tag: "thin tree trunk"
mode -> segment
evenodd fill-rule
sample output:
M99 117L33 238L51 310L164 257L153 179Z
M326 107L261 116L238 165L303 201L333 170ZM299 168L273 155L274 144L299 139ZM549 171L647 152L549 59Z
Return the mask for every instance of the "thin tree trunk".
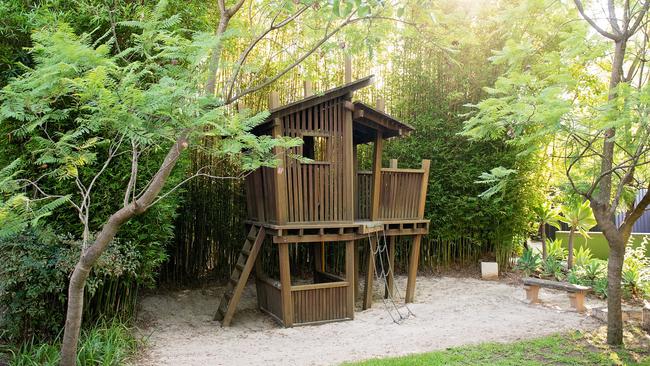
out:
M567 267L569 270L572 269L573 265L573 251L574 243L575 229L571 228L568 239L568 250Z
M121 225L133 217L146 211L159 194L176 164L181 154L188 147L187 134L183 133L171 148L151 182L149 186L138 199L114 213L106 222L92 245L83 251L71 277L68 292L68 300L64 335L62 344L60 366L75 366L77 346L82 320L84 288L89 274L92 267L114 238Z
M546 260L547 256L547 251L546 240L547 240L545 228L545 223L541 223L540 227L541 231L542 252L542 256L543 260Z

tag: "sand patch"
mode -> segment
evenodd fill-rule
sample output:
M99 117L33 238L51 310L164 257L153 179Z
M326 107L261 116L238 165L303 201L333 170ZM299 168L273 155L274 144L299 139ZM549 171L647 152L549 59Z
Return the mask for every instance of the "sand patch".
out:
M525 294L522 286L511 285L501 282L489 282L471 278L420 277L417 284L415 303L408 305L415 316L398 325L393 323L381 300L382 284L376 284L373 309L355 312L355 320L321 325L282 329L268 316L257 310L254 286L247 286L231 328L223 328L211 319L218 306L223 287L179 291L144 297L139 317L144 335L149 337L148 346L137 364L152 365L335 365L341 362L425 352L456 346L493 341L506 342L543 336L553 333L581 329L593 329L600 324L596 319L570 311L567 293L541 289L540 294L543 305L530 305L524 302ZM602 306L601 301L589 298L586 302L587 307ZM406 278L396 277L397 288L405 289Z

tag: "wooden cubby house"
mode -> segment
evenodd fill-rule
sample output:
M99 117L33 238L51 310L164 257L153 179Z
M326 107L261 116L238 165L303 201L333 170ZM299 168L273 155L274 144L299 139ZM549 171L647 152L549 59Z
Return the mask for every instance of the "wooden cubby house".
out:
M303 138L303 145L286 151L276 151L277 155L283 157L276 168L260 168L246 178L249 233L215 317L224 327L230 324L250 273L255 271L258 307L287 328L296 325L354 319L355 300L359 292L359 248L376 248L378 238L388 238L390 261L394 261L396 236L410 236L412 245L408 262L408 282L405 297L406 303L413 300L421 237L428 232L429 221L423 218L430 161L424 160L418 169L399 169L396 160L390 160L390 167L382 167L382 148L384 140L409 134L414 129L384 113L381 101L376 109L360 102L352 102L353 92L372 83L372 76L351 82L350 62L346 61L345 85L311 96L310 86L306 81L304 99L279 107L277 93L270 93L270 117L254 131L258 134ZM294 246L312 246L314 267L313 279L306 283L292 279L289 256ZM362 308L369 308L372 303L372 288L375 268L374 255L365 255L367 261ZM369 143L373 145L371 171L358 170L357 146ZM337 268L329 268L326 259L328 249L336 247L345 259ZM261 264L270 257L278 262L275 278L266 272ZM293 158L292 153L312 159L306 163ZM392 272L388 278L388 291L393 291Z

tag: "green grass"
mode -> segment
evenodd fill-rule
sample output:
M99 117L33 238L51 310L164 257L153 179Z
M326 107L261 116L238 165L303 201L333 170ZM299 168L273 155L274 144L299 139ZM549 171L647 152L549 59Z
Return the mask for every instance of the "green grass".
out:
M575 234L574 239L574 244L575 250L586 245L590 249L593 256L599 259L607 260L609 253L609 248L608 243L603 234L599 232L589 232L590 239L586 239L579 234ZM633 246L635 247L641 245L644 237L649 236L649 234L632 234ZM561 239L564 247L567 248L568 242L568 232L563 231L556 232L556 239ZM648 245L646 249L646 255L650 258L650 245Z
M635 328L626 332L626 346L622 348L611 348L604 345L603 330L593 333L582 333L558 334L534 340L509 343L489 343L472 346L466 346L428 353L395 358L373 359L357 363L350 363L344 365L371 366L409 366L424 365L428 366L445 365L484 365L507 366L568 365L640 365L650 366L650 338L642 331Z
M127 325L118 321L111 321L83 331L81 337L78 348L77 365L100 365L104 366L121 365L131 356L135 354L140 342L135 338ZM60 342L45 343L27 342L18 347L6 351L6 357L9 365L16 366L57 365L59 360Z

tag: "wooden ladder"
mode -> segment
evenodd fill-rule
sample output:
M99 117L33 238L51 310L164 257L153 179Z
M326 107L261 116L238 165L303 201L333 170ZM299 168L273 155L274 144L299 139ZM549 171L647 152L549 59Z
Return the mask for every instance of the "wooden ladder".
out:
M226 290L222 298L218 309L213 319L221 322L221 326L225 327L230 325L236 309L251 272L254 267L256 260L265 237L265 231L264 227L257 227L253 225L248 234L244 245L240 253L234 269L229 280Z

